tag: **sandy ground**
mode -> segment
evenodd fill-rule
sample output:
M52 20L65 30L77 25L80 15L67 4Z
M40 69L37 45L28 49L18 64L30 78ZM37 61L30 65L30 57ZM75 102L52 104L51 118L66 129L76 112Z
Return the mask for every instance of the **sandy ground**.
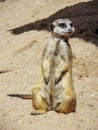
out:
M0 0L0 130L62 130L98 130L98 0L43 0ZM43 49L48 40L50 34L48 26L54 19L59 18L63 18L66 17L72 20L76 29L76 33L69 41L72 48L73 54L73 76L74 86L77 96L77 107L76 112L65 115L66 114L59 114L53 111L47 112L46 114L34 116L29 114L32 110L31 101L29 100L24 100L17 98L13 98L6 96L9 94L18 93L23 94L30 93L34 85L39 81L40 73L40 65Z

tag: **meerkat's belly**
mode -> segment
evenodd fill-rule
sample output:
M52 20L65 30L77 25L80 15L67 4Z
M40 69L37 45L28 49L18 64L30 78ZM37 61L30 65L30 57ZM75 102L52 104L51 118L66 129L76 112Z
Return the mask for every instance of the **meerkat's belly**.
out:
M55 78L56 71L62 62L62 55L66 55L65 51L66 52L64 47L61 47L63 46L59 44L60 50L61 51L57 50L55 49L57 49L55 45L53 52L52 50L52 52L50 58L51 56L50 61L51 61L50 64L50 78L48 84L47 84L45 89L47 89L47 94L46 94L48 98L47 97L47 101L49 105L50 107L51 105L51 109L55 108L57 105L57 104L61 102L63 98L65 93L63 92L65 92L64 89L65 89L62 84L63 84L64 80L64 76L66 75L63 76L61 80L57 83L56 82L56 76Z
M56 70L59 65L61 62L61 58L58 56L54 56L54 55L50 58L52 58L51 70L49 84L48 83L48 88L47 88L49 93L48 94L49 98L48 96L48 102L51 106L51 109L55 108L58 103L62 101L62 99L64 96L64 87L62 85L62 81L61 81L57 84L55 84L55 76Z

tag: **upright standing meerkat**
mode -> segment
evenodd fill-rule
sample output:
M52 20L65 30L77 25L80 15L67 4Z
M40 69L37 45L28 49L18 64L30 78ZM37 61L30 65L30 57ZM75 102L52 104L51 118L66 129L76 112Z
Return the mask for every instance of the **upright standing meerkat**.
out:
M74 33L74 28L72 22L68 19L58 19L54 21L50 26L52 37L46 46L43 53L41 66L42 70L42 75L41 82L33 88L31 97L30 95L24 96L26 95L18 95L18 97L26 99L32 98L32 100L33 110L31 114L41 114L47 112L45 111L53 110L60 113L67 113L75 111L76 107L76 97L75 92L73 87L72 74L72 53L71 48L68 42L69 37ZM14 95L9 95L12 96Z

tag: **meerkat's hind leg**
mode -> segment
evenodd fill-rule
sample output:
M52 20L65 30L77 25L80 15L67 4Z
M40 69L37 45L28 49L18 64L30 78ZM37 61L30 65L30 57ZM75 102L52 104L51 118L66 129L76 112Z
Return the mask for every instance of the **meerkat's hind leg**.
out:
M46 99L45 100L43 92L41 88L42 87L37 87L33 89L33 93L32 96L33 94L32 99L32 104L34 109L32 110L31 114L33 115L42 114L46 112L48 107L48 105Z
M31 113L31 115L35 115L42 114L46 113L46 110L37 110L33 109Z
M71 112L75 112L76 105L76 101L74 97L73 99L68 100L66 99L60 103L59 103L55 109L56 112L61 113L65 113L66 114Z
M76 108L76 96L74 90L73 90L69 88L67 88L66 92L65 90L65 95L60 103L58 103L55 109L55 111L59 112L60 113L65 113L66 114L70 112L75 112Z
M37 101L33 101L35 102L31 104L33 104L33 109L31 113L31 115L34 115L46 113L47 109L47 102L45 101L46 100L41 97L37 97L36 100ZM37 100L37 98L38 98L38 99Z

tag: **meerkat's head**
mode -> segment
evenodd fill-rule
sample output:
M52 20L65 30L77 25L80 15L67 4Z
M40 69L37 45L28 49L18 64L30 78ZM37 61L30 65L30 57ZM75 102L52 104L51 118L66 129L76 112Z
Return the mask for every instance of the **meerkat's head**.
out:
M60 37L64 36L62 37L68 37L72 35L75 31L73 24L69 19L58 19L54 21L50 26L50 28L53 34L58 36Z

